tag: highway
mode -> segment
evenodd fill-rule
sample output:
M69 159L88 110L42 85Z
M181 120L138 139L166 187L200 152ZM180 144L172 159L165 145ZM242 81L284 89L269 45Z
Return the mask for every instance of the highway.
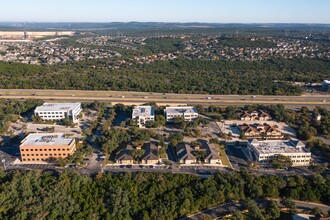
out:
M315 95L289 96L281 96L237 95L219 95L197 94L186 94L164 93L133 92L117 91L96 91L74 90L34 90L30 89L26 90L20 89L0 89L0 97L5 99L12 100L39 99L47 101L60 102L66 101L67 102L91 102L96 100L102 102L110 102L113 104L121 103L127 105L136 105L148 102L155 102L159 105L171 105L169 106L185 105L200 104L205 106L212 105L236 105L259 104L263 104L267 105L272 104L282 104L289 108L299 108L303 106L311 108L317 106L321 106L330 110L330 95Z

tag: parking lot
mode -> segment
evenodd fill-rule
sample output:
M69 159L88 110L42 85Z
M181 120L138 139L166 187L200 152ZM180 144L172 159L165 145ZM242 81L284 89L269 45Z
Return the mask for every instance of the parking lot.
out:
M170 167L167 165L147 165L143 164L129 165L112 164L107 164L106 167L108 169L142 169L140 170L147 169L158 169L162 170L167 169Z
M76 127L72 128L64 126L58 125L37 124L36 124L31 124L27 125L27 132L30 133L43 133L47 132L47 129L45 128L53 127L54 129L54 133L62 133L66 134L71 135L74 137L79 138L81 137L81 129L80 127Z

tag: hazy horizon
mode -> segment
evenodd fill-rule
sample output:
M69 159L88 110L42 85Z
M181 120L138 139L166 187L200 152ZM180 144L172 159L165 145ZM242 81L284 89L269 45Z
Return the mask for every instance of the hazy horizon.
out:
M28 1L19 0L15 1L8 1L2 4L0 11L0 22L61 23L59 22L72 23L98 23L121 22L153 22L176 23L222 23L226 24L231 23L254 24L286 23L301 24L330 24L330 17L328 13L330 9L330 2L326 0L281 0L275 1L253 0L248 1L242 0L230 1L216 0L192 1L185 0L177 1L173 0L163 1L142 0L138 1L128 0L124 1L106 0L96 0L92 2L87 0L72 0L66 1L62 0L47 2L39 0L32 0Z

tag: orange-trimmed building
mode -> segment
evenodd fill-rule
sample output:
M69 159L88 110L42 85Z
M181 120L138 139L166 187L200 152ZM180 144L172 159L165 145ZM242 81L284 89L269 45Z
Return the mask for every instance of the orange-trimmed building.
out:
M44 162L51 158L65 158L73 154L76 150L76 144L74 138L68 138L62 133L45 133L41 134L30 134L25 138L21 141L20 150L22 162L27 163L33 163Z

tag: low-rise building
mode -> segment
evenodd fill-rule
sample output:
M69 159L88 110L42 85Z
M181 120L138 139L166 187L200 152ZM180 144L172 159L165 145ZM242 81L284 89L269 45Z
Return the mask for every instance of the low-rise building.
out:
M133 148L131 145L127 145L127 146L123 148L118 151L115 157L115 162L118 164L126 164L130 165L134 163L134 159L131 153L131 151Z
M197 108L186 106L182 107L166 107L165 112L166 118L168 122L172 122L176 117L183 117L186 121L190 121L197 118L198 117L198 113L196 109Z
M221 156L220 157L220 152L219 152L215 150L216 148L214 144L209 144L205 150L206 150L206 153L204 159L205 163L216 165L214 164L221 165L222 165Z
M151 143L145 143L145 144L134 147L130 144L123 147L118 151L115 157L115 160L117 164L122 164L131 165L135 163L135 162L138 163L150 165L154 165L159 163L158 150L157 146ZM139 158L134 158L133 155L133 151L143 151L143 155ZM135 159L139 159L136 162Z
M276 139L283 138L283 136L282 132L278 130L276 125L270 125L266 123L262 124L248 124L244 123L244 124L238 126L242 134L247 138L269 138Z
M141 158L141 160L142 164L153 165L157 164L159 163L158 148L156 145L149 143L148 143L144 145L142 149L146 152L144 154Z
M177 146L176 145L177 156L177 160L182 164L192 164L197 162L196 159L196 158L192 153L193 149L189 144L185 143L182 143Z
M73 123L77 123L78 121L78 116L81 112L82 111L81 107L81 103L44 103L43 105L36 108L34 112L35 116L39 116L42 120L62 120L66 118L69 118Z
M208 164L211 164L216 165L214 164L220 165L222 164L220 154L219 152L215 150L217 148L212 144L208 144L206 143L192 147L189 144L185 143L181 143L176 147L177 153L177 157L178 161L182 164L192 164L200 162ZM196 155L203 155L202 158L197 158Z
M305 144L300 141L295 141L285 140L287 141L279 140L269 140L259 141L254 139L248 143L249 149L253 152L260 165L265 165L269 164L274 157L278 155L282 155L290 158L292 162L293 166L304 166L309 164L311 159L311 153L305 148Z
M272 119L270 115L266 112L261 110L255 110L251 112L247 111L244 111L240 113L240 119L243 121L253 121L257 120L262 121L267 121Z
M73 154L76 150L76 146L75 139L66 137L63 133L45 133L41 134L30 134L25 138L21 142L20 147L20 151L22 162L28 162L34 163L47 161L51 158L65 158Z
M150 106L135 106L132 113L132 119L136 119L137 121L138 126L141 128L145 127L146 123L149 121L154 121L155 119L155 112L154 107Z

